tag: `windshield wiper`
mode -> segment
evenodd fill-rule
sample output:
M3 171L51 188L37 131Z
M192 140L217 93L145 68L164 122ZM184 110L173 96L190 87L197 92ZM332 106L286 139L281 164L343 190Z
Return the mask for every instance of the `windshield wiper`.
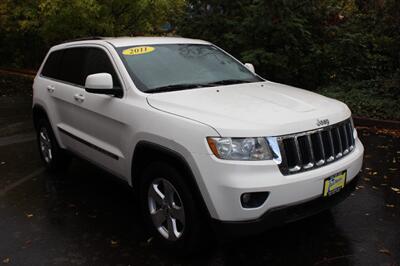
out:
M244 80L234 79L225 79L227 80L222 80L214 82L207 83L210 85L228 85L232 84L249 83L253 81Z
M150 89L145 91L147 93L151 93L166 92L182 90L195 88L199 88L208 86L212 86L209 84L174 84L170 85L162 86Z
M253 81L234 79L225 79L227 80L222 80L214 82L204 83L198 83L178 84L174 84L162 86L150 89L145 91L146 93L150 93L167 92L183 90L188 89L206 87L210 87L220 85L226 85L244 83L249 83Z

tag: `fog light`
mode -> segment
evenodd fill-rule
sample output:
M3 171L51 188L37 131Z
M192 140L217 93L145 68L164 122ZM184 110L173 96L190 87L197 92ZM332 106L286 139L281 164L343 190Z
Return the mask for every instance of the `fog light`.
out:
M269 192L255 192L251 193L243 193L241 196L241 203L244 208L255 208L261 206L266 200L269 194Z

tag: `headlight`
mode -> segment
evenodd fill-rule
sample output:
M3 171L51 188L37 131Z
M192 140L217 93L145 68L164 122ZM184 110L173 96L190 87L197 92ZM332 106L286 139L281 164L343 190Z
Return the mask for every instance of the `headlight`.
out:
M279 148L277 152L274 148L278 148L278 146L271 142L276 142L276 138L266 138L262 137L252 138L229 138L225 137L221 138L215 137L208 137L207 141L211 150L215 156L221 159L230 160L268 160L280 158L279 152ZM272 149L271 146L274 146Z

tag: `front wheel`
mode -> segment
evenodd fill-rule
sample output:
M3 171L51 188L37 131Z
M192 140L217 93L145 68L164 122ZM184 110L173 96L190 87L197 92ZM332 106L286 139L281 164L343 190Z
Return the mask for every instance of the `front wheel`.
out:
M202 218L197 207L192 191L182 174L169 164L160 162L150 164L143 172L141 180L140 199L142 207L142 211L152 232L156 237L159 243L166 247L177 248L187 253L193 252L194 249L200 247L204 239Z

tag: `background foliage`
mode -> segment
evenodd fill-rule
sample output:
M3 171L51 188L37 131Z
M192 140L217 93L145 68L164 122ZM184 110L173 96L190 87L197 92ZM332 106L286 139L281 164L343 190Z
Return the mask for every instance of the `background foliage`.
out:
M1 65L26 68L36 68L50 46L71 38L100 35L104 36L177 34L183 36L209 40L244 61L254 63L258 74L268 79L313 90L345 101L357 115L400 120L400 1L396 0L203 0L26 0L3 0L0 4L0 51ZM165 25L173 25L172 32L165 32Z

